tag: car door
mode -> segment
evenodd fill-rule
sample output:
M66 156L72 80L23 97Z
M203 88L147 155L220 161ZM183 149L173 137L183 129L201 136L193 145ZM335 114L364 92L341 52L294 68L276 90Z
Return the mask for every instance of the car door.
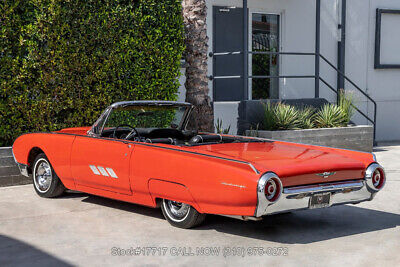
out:
M82 186L105 190L128 195L132 194L130 187L129 170L129 163L133 148L133 144L116 140L105 138L96 138L80 136L77 136L72 146L71 157L71 172L77 186Z

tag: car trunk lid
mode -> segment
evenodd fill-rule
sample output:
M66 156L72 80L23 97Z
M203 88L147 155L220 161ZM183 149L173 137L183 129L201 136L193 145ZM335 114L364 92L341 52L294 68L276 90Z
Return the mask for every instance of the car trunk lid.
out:
M306 146L282 142L252 142L248 143L235 143L225 144L203 145L193 147L194 150L201 153L209 153L217 156L231 158L251 163L262 173L268 171L272 171L278 174L282 179L284 186L319 183L362 178L366 167L363 161L357 159L349 156L337 149L325 148L314 146Z

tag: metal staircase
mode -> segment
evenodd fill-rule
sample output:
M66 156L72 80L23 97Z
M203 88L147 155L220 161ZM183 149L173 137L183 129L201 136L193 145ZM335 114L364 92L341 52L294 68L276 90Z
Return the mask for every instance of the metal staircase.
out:
M374 108L373 116L369 116L364 112L360 110L360 108L353 104L354 109L363 117L370 123L374 126L374 144L376 140L377 107L377 102L373 99L363 90L354 82L349 78L324 56L319 53L284 52L256 51L247 51L248 56L249 54L257 55L282 55L309 56L313 56L319 60L320 59L333 69L336 73L346 81L363 96L367 99L367 103L372 103ZM314 79L316 80L316 86L319 90L319 83L321 82L327 86L331 91L335 93L337 98L339 97L339 91L336 89L322 77L320 73L316 73L313 75L278 75L274 76L266 75L241 75L219 76L209 76L210 80L223 79L238 79L242 78L247 79L280 79L285 78L289 79L293 78ZM243 51L236 51L232 52L220 52L216 53L210 52L208 56L215 58L215 57L235 55L243 54ZM245 88L246 90L249 88Z

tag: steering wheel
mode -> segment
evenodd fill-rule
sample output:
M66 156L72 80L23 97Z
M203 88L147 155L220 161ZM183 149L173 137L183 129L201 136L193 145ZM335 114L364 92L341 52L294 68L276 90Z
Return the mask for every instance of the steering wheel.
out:
M113 134L113 138L117 138L116 135L117 129L120 128L124 127L128 127L132 129L124 139L127 140L134 135L140 137L140 135L138 131L137 132L136 128L131 126L127 124L121 124L123 125L118 125L118 126L114 128Z

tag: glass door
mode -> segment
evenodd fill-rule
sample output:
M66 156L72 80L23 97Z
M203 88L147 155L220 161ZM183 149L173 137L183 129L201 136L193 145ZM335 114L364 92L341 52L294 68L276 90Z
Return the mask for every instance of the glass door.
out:
M251 16L251 51L260 51L279 52L280 42L280 15L274 14L252 13ZM264 54L260 55L253 54L251 57L251 65L250 67L252 76L258 75L263 76L279 76L279 55ZM252 99L275 99L279 98L279 84L280 82L278 78L268 79L251 79L251 93Z

